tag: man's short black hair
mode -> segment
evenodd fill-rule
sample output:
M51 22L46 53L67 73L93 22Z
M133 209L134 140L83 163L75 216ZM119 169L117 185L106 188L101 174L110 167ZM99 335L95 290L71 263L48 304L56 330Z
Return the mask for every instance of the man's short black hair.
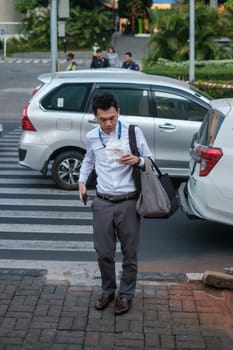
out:
M132 53L130 52L126 52L125 55L129 55L127 56L132 57Z
M117 111L119 108L119 106L117 98L111 93L103 93L105 94L97 95L93 98L92 105L92 109L95 116L97 113L97 109L107 110L112 107L114 107Z

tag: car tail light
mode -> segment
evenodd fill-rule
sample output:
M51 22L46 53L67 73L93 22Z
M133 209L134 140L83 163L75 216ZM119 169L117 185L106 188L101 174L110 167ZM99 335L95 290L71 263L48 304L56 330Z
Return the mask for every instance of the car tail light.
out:
M37 93L38 89L38 87L37 87L33 89L32 92L32 96L33 96Z
M219 148L213 148L205 146L198 146L196 150L197 153L199 157L200 165L199 176L204 176L208 175L222 156L223 154L222 150Z
M25 131L36 131L35 127L34 127L29 118L28 115L27 110L28 112L29 103L25 105L23 111L23 117L21 123L22 129Z

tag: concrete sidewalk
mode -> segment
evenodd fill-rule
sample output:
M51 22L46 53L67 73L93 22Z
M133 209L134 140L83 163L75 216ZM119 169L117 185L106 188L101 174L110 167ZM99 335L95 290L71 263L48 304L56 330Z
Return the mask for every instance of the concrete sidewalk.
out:
M97 297L101 291L100 286L85 286L77 284L71 285L65 281L57 282L46 280L46 270L7 270L1 269L0 274L0 350L27 350L31 349L36 350L50 349L57 350L180 350L198 349L215 350L233 350L233 292L230 290L207 287L199 281L192 282L184 281L160 281L138 280L136 294L129 313L119 316L114 316L114 302L105 311L96 311L94 305Z

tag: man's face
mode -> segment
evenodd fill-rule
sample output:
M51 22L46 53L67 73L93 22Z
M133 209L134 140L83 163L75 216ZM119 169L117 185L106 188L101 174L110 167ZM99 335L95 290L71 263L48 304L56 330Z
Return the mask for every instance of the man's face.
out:
M104 132L108 134L112 132L115 128L118 121L119 115L119 110L116 110L115 107L111 107L107 110L97 109L96 118L101 128Z
M131 57L129 55L125 55L125 60L126 62L130 62L131 61Z
M96 54L97 58L101 58L102 56L102 52L97 52Z

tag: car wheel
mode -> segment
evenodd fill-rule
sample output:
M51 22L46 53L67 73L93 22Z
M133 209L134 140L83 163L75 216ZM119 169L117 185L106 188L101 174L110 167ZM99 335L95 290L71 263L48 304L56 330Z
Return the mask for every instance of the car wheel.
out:
M52 175L53 179L59 188L66 190L77 190L78 188L78 184L81 164L84 156L83 154L77 151L67 151L63 153L62 153L55 158L52 167Z

